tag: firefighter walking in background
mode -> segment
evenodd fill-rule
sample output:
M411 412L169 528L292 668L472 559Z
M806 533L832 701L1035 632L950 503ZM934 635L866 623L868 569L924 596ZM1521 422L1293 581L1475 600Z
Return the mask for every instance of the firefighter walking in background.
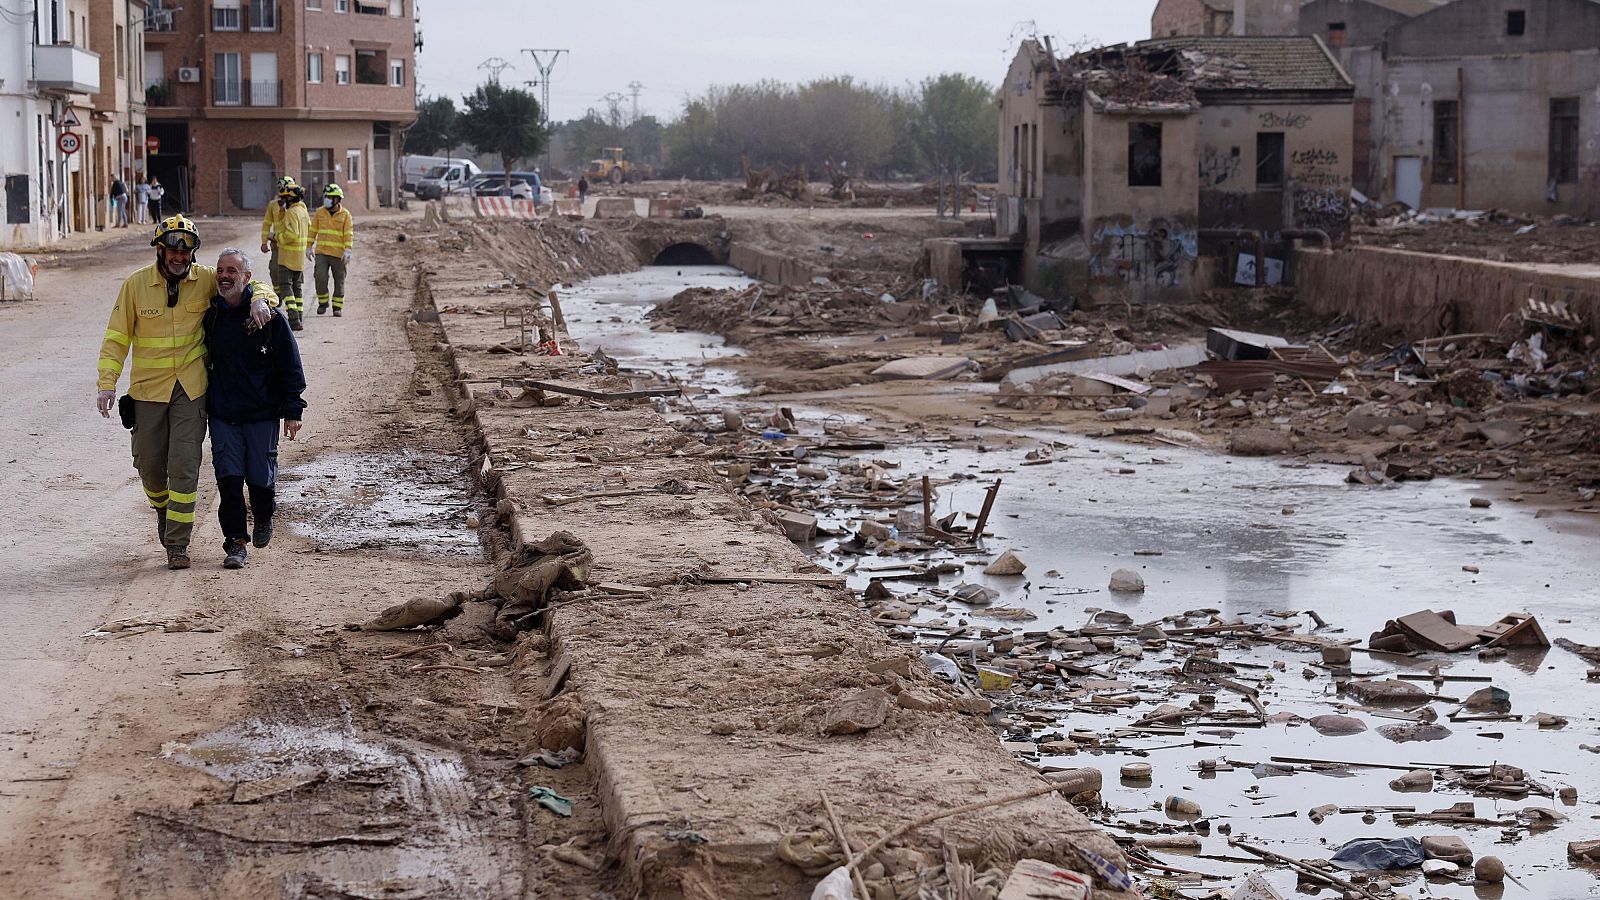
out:
M269 202L263 214L261 229L261 241L260 250L267 260L269 282L275 286L280 283L276 259L276 246L275 233L282 218L283 208L282 204L277 202ZM291 176L284 176L276 183L279 196L285 191L297 184Z
M119 408L124 425L132 429L132 454L150 506L155 510L159 537L164 544L169 569L190 568L188 547L192 533L202 451L207 423L205 400L208 385L203 322L217 289L216 270L192 263L201 239L193 222L180 214L161 221L150 244L156 248L156 261L128 276L118 293L99 355L97 409L106 418L118 403L115 390L130 350L132 361L128 390ZM271 319L269 304L277 301L269 287L253 285L250 318L258 327Z
M345 279L353 242L353 216L342 204L344 193L337 184L330 184L325 188L323 205L316 210L312 220L312 249L308 251L308 257L314 257L314 275L318 304L316 312L321 316L331 308L333 317L341 317L345 298ZM334 279L331 297L329 291L329 272Z
M295 331L303 331L304 292L304 271L310 235L310 219L305 203L305 190L293 182L279 192L279 203L282 208L279 220L274 227L275 247L274 258L277 268L276 288L291 327Z

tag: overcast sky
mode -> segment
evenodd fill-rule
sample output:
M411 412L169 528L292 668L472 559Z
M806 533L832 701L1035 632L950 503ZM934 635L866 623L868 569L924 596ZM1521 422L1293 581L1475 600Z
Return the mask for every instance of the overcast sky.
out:
M479 65L496 57L515 66L501 73L502 84L538 80L538 70L525 48L565 48L550 76L551 119L579 118L590 108L605 112L607 93L624 94L623 115L631 110L630 82L640 83L639 111L668 119L676 116L686 95L698 95L710 86L773 79L790 83L847 73L862 82L898 87L943 72L961 72L997 85L1020 41L1031 34L1050 35L1058 46L1116 43L1147 38L1155 0L813 0L780 3L767 0L612 0L608 2L552 2L539 0L417 0L425 47L418 58L418 82L423 97L449 93L458 100L489 74Z

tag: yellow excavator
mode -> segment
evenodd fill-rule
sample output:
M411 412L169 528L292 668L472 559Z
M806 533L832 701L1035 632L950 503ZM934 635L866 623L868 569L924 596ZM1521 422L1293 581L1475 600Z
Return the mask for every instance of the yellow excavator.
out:
M602 148L603 157L590 161L584 174L591 183L605 181L615 184L639 180L639 174L632 163L626 159L623 147Z

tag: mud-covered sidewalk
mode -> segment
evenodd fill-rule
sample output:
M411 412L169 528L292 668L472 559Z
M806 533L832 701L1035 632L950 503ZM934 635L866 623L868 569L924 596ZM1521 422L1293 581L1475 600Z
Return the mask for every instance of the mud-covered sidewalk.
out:
M541 299L515 287L495 257L421 250L422 284L432 294L462 389L462 403L486 442L480 475L502 500L489 524L507 529L507 566L576 549L588 586L550 593L550 608L516 644L525 694L548 699L529 716L535 737L547 753L580 748L594 789L577 801L599 807L625 887L651 897L802 897L844 858L840 830L855 851L871 848L859 870L873 896L914 896L917 888L959 883L998 886L1018 859L1032 857L1090 872L1083 850L1123 868L1121 851L1062 796L1098 787L1088 773L1068 772L1060 789L1004 752L984 717L990 704L977 695L957 693L884 636L838 579L810 564L781 528L730 491L702 455L709 448L674 429L644 401L604 396L647 388L564 342L559 357L530 351L548 321L528 312ZM971 805L965 813L905 831L925 817ZM412 248L426 247L428 236L413 236Z

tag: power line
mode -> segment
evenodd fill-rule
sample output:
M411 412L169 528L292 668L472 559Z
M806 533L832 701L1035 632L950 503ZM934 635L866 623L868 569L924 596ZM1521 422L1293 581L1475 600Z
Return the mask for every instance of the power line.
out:
M632 121L637 122L639 119L639 97L644 85L636 80L628 84L632 99Z
M620 105L625 96L620 93L614 91L603 95L600 99L607 104L608 112L607 121L613 127L620 127Z
M501 72L507 69L514 69L515 65L499 57L492 57L479 64L478 69L483 70L488 70L494 83L498 84L500 80Z

